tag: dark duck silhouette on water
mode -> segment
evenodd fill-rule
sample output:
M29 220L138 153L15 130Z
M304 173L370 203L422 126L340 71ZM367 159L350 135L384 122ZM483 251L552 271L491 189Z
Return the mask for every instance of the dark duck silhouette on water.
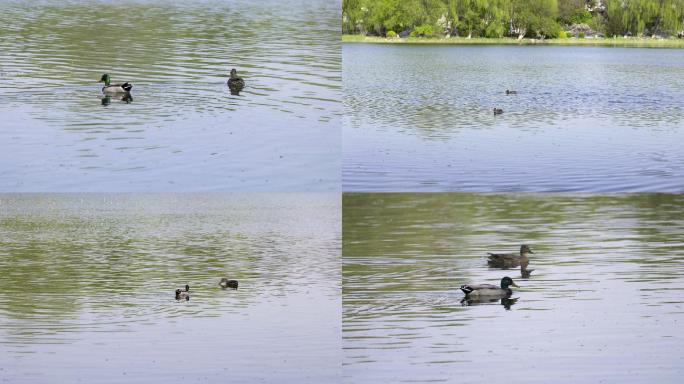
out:
M527 255L532 252L528 245L522 245L519 254L513 253L488 253L488 258L487 262L489 267L506 269L511 268L521 267L521 271L526 270L529 263L529 259Z
M238 282L237 280L233 280L226 278L222 278L219 283L219 285L223 288L230 288L237 289L238 287Z
M239 95L239 92L241 92L245 86L245 83L243 79L237 76L237 71L233 68L230 72L230 77L227 82L229 88L232 95Z
M517 93L517 91L513 90L508 90L507 88L506 93L506 95L516 95Z
M503 109L499 108L494 108L493 111L494 115L499 115L503 113Z
M189 300L190 296L189 291L189 285L186 284L185 289L184 291L180 289L176 289L175 294L175 299L178 300Z

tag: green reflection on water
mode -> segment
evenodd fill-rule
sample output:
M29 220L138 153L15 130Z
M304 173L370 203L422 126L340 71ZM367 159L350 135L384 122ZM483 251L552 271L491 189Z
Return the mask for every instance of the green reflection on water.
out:
M274 298L302 292L306 289L317 289L324 294L337 295L335 280L337 261L334 200L326 195L211 195L28 195L0 195L0 269L3 277L0 282L0 318L13 321L15 332L45 332L61 330L73 320L75 326L91 315L90 321L113 319L120 321L138 321L184 313L213 316ZM190 283L192 306L172 306L174 289ZM219 289L218 282L223 276L241 281L238 291ZM22 320L46 324L49 328L21 327ZM290 284L305 279L309 287ZM236 299L225 307L226 297Z
M679 331L684 303L684 195L654 194L619 194L611 195L418 193L373 194L349 193L343 194L343 375L356 383L453 381L455 377L464 382L577 382L576 372L582 371L585 377L620 377L622 382L678 382L681 355ZM466 304L458 286L467 283L497 283L507 274L519 283L510 300ZM530 255L530 268L536 269L529 278L522 278L518 269L503 270L486 266L487 252L516 252L522 244L529 244L536 254ZM632 362L625 373L625 361Z

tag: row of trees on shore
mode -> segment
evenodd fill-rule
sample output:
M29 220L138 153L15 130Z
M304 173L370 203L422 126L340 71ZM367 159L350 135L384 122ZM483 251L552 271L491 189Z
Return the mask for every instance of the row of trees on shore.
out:
M343 34L366 34L391 37L397 35L427 36L438 35L478 37L519 37L545 38L568 37L569 31L581 35L587 32L608 36L684 36L684 0L343 0Z

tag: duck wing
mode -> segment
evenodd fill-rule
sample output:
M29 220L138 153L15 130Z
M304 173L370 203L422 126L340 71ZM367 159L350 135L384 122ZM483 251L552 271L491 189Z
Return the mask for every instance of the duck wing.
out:
M127 92L129 92L132 88L132 84L128 83L130 82L124 82L126 83L118 84L114 84L118 86L119 86Z
M117 92L129 92L132 88L132 84L126 82L124 83L117 83L108 85L103 87L103 91L112 92L116 93Z
M517 254L509 253L486 253L488 254L490 259L494 258L497 259L514 258L521 257Z
M488 290L492 289L495 290L500 289L500 287L495 285L489 284L465 284L460 287L460 291L461 290L467 295L475 291L482 290Z
M506 264L506 265L511 264L516 264L519 262L520 256L515 254L502 254L488 253L488 263L490 266L494 266Z

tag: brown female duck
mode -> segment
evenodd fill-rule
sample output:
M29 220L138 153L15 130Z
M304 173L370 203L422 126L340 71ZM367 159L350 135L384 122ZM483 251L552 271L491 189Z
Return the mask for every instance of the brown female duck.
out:
M519 266L521 267L521 270L526 270L529 263L529 260L527 256L529 253L533 253L528 245L522 245L519 254L511 253L504 254L488 253L488 258L487 262L489 267L508 269L509 268L515 268Z

